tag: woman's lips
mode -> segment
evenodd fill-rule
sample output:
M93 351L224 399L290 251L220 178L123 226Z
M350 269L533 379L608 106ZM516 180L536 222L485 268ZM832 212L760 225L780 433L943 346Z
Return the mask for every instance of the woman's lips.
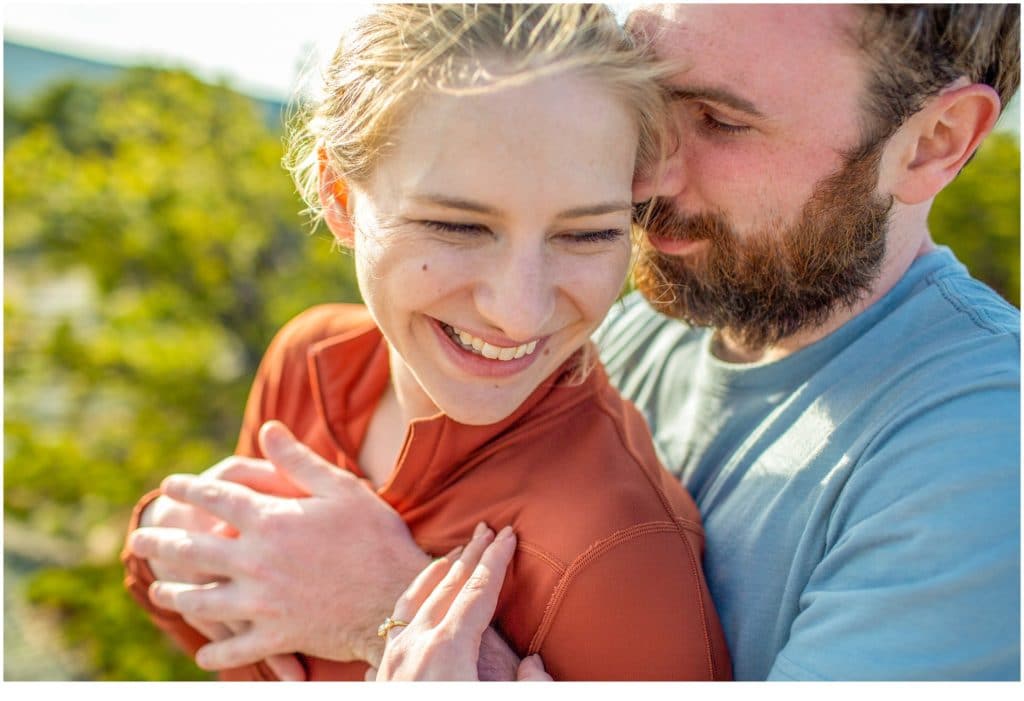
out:
M459 329L436 319L432 319L432 325L446 354L461 369L471 374L489 377L503 377L513 375L529 367L538 357L537 351L544 346L547 337L526 343L513 346L498 346L466 332ZM467 339L469 343L464 342L463 337ZM503 355L509 359L501 359Z
M488 359L497 360L505 362L531 354L535 351L538 341L534 340L527 343L515 345L494 345L479 337L474 336L468 332L442 322L442 327L451 338L461 345L464 350L476 353Z

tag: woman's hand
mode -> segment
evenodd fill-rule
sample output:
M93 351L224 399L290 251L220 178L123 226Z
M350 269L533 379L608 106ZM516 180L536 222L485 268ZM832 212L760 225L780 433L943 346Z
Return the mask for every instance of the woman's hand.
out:
M515 551L516 540L510 527L503 528L496 536L482 522L477 528L471 541L464 548L434 562L422 571L396 603L391 620L400 622L389 627L384 655L376 675L376 680L458 680L477 681L481 641L491 622L507 567ZM533 655L519 663L518 680L549 680L538 655Z

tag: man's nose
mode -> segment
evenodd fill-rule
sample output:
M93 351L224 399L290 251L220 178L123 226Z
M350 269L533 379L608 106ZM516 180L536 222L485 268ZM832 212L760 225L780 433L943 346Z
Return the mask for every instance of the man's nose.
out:
M524 342L535 339L549 331L547 327L555 309L557 289L553 276L555 272L540 247L530 249L505 251L476 292L476 305L484 320L495 329L513 341Z

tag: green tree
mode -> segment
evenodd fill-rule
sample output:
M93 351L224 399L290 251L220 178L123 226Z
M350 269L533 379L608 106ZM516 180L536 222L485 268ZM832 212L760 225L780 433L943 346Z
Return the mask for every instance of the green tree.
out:
M1018 138L1014 133L998 132L989 136L979 149L974 158L958 176L935 200L929 220L929 225L936 242L950 246L972 274L988 284L1015 306L1020 307L1020 150Z
M170 472L197 472L232 452L249 384L261 355L276 329L304 308L322 302L359 300L350 257L335 250L328 234L309 235L299 213L302 205L281 165L281 135L265 125L259 106L226 88L206 85L183 72L136 68L110 84L69 83L57 86L25 105L5 105L4 179L5 241L5 514L30 528L79 545L80 565L40 570L28 590L33 600L61 612L69 642L87 652L96 679L205 678L194 666L169 648L123 590L117 554L132 503Z

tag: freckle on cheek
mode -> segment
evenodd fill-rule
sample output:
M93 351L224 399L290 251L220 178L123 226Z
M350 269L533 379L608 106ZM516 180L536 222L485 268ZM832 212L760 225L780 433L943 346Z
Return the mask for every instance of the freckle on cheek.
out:
M425 262L422 266L421 270L423 271L427 271L428 270L428 266Z
M550 349L545 349L544 351L544 355L546 356L550 354Z

